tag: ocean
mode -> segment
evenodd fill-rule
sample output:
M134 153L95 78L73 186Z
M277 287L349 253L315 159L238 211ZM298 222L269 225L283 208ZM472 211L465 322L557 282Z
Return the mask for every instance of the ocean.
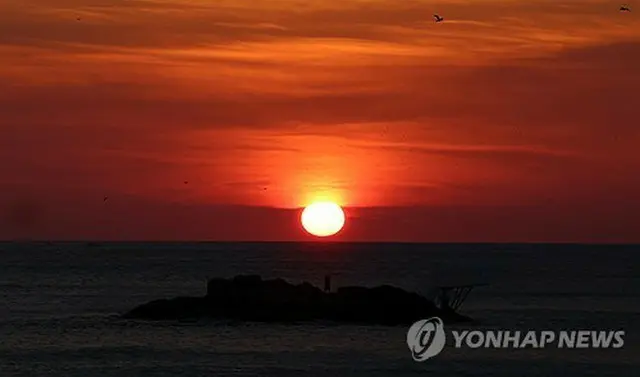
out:
M638 376L640 348L640 246L413 244L289 243L98 243L0 243L0 376L303 376L540 376ZM449 336L442 353L421 363L413 360L406 341L408 326L382 327L315 323L290 325L215 321L154 323L120 319L119 315L141 303L160 298L205 295L207 277L231 277L238 274L259 274L266 278L280 277L295 283L305 281L321 287L325 274L333 275L333 286L389 284L431 296L435 285L478 283L488 283L473 290L459 312L477 319L478 323L451 326L446 329L557 330L625 330L624 347L617 349L573 349L539 348L515 349L455 348Z

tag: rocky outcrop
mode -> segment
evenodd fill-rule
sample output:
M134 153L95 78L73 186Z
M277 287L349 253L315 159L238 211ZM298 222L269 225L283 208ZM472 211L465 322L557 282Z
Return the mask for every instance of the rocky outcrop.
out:
M123 318L151 320L171 320L211 318L269 322L292 322L322 320L351 323L393 325L410 324L420 319L438 315L445 322L469 321L471 319L454 312L441 310L429 300L417 294L387 285L372 288L358 287L343 287L334 292L325 292L307 282L297 285L291 284L282 279L262 280L260 276L250 275L241 275L231 279L211 279L208 283L206 297L182 297L153 301L137 307L125 314Z

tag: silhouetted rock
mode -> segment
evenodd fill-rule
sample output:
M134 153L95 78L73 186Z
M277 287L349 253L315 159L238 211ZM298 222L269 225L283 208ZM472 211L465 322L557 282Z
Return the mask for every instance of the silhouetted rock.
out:
M391 325L410 324L418 320L437 315L446 322L470 321L470 318L451 311L442 311L431 301L417 294L387 285L372 288L360 287L343 287L334 292L326 292L306 282L296 285L289 283L282 279L262 280L260 276L252 275L241 275L230 279L215 278L208 281L206 297L180 297L168 300L156 300L137 307L125 314L123 318L153 320L171 320L211 318L274 322L289 322L319 320L325 320L354 323Z

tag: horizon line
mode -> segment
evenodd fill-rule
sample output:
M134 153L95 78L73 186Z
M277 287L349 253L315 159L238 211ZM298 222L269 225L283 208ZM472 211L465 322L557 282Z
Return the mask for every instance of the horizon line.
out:
M20 240L16 240L0 239L0 244L7 243L44 243L73 244L82 243L87 244L91 243L104 244L138 244L142 243L149 244L316 244L320 245L325 244L358 244L362 245L377 244L430 245L434 246L439 245L459 245L498 246L502 245L523 246L636 246L640 247L640 243L608 242L573 242L567 241L545 242L517 242L495 241L491 242L487 241L478 242L462 241L445 242L413 241L356 241L334 240L308 240L304 241L286 240L277 241L275 240L162 240L97 240L99 239L55 240L38 239L28 240L24 239Z

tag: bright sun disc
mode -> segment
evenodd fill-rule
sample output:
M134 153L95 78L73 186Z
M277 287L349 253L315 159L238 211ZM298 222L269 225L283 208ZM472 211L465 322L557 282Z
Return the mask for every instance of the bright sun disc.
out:
M305 230L311 234L320 237L324 237L333 235L339 232L345 224L345 216L341 207L335 203L331 202L317 202L306 207L303 211L301 217L301 223Z

